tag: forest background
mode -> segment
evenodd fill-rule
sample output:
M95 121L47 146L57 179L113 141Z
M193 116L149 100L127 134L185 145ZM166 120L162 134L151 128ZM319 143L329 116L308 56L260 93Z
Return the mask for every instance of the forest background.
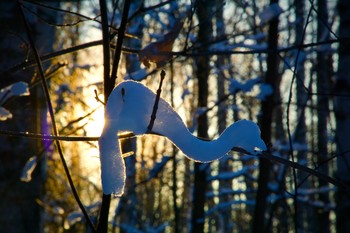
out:
M350 192L350 76L348 72L350 65L350 0L290 0L252 1L230 0L150 1L87 0L83 1L29 0L23 1L1 0L0 5L0 121L0 232L350 232ZM124 196L116 198L102 194L100 181L99 156L97 141L103 126L103 105L115 84L127 79L138 80L156 92L159 85L161 68L165 73L161 96L169 102L187 124L191 132L200 138L215 139L228 126L239 119L249 119L259 123L262 138L269 146L268 151L257 157L234 151L218 161L202 164L191 161L163 137L152 135L137 138L125 135L121 141L127 169L127 178ZM156 67L145 68L138 56L144 47L163 38L168 32L172 32L179 21L185 22L175 38L172 52L168 48L165 55L173 58Z

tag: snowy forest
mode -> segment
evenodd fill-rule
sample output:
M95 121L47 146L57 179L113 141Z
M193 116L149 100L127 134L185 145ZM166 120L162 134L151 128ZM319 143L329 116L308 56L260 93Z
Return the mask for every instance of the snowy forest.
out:
M147 233L214 232L228 233L251 232L348 233L350 229L350 2L345 0L21 0L0 0L0 233L45 232Z

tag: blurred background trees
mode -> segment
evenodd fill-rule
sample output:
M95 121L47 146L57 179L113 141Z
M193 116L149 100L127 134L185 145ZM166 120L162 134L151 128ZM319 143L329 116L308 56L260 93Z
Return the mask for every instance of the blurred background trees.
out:
M125 195L120 198L112 198L108 229L114 232L348 232L349 194L349 155L349 77L347 69L350 34L348 29L350 6L345 0L333 1L316 0L242 1L235 0L153 1L132 1L130 5L127 27L116 82L131 79L139 81L156 91L159 83L159 70L152 66L148 68L138 60L138 52L152 42L159 40L181 20L185 22L173 46L172 59L161 67L167 73L162 89L162 95L182 117L192 132L199 137L214 139L230 124L240 119L250 119L260 124L263 139L270 145L269 153L310 168L329 177L334 177L345 185L336 186L320 176L312 175L282 163L235 152L230 153L220 160L209 164L201 164L190 161L164 138L155 136L122 139L122 150L126 153L127 175ZM99 1L4 1L0 3L1 52L0 57L0 90L19 81L27 82L30 95L7 98L3 91L0 100L1 106L11 112L12 118L0 121L0 197L0 232L92 232L74 197L62 165L62 160L52 140L42 140L42 134L52 134L52 120L49 115L38 66L28 35L32 36L39 54L48 84L59 135L80 137L78 141L61 141L63 153L79 196L93 224L97 224L101 201L100 172L96 138L101 132L103 124L103 62L102 23L108 23L110 36L110 55L114 57L124 1L106 1L108 22L101 22ZM23 172L29 175L28 179L21 178ZM20 16L20 9L24 11L25 19ZM27 31L24 21L30 25ZM26 166L27 161L35 161Z

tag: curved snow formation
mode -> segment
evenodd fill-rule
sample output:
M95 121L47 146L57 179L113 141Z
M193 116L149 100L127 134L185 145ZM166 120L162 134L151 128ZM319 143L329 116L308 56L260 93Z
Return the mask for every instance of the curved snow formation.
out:
M136 135L142 135L147 133L147 128L149 124L156 96L155 93L141 83L133 81L126 81L117 85L109 97L106 105L105 114L105 125L99 141L103 192L106 194L122 195L125 181L125 165L121 154L118 136L118 132L132 131ZM152 132L166 137L182 151L189 159L200 162L209 162L221 158L234 147L241 148L250 153L255 154L262 150L266 150L266 146L260 137L260 132L259 128L254 122L246 120L241 120L236 122L226 129L217 139L210 141L201 140L191 134L179 115L174 110L164 99L160 98Z

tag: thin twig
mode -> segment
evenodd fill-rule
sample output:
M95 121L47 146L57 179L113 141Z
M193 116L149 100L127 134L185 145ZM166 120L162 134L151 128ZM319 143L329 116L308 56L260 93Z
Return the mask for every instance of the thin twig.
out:
M44 134L39 134L27 132L21 132L5 130L0 130L0 135L3 135L13 137L19 137L35 139L44 140L67 141L98 141L98 137L77 136L65 136L59 135L61 136Z
M24 2L25 2L55 11L76 16L85 19L83 20L78 20L77 22L64 24L57 24L48 22L48 20L43 18L42 16L26 7L25 8L29 11L34 14L45 22L50 25L56 26L73 26L86 21L93 21L101 24L101 21L97 19L101 16L100 15L96 15L96 16L92 18L83 14L80 13L62 9L57 7L55 7L41 3L37 1L28 0L24 0ZM114 25L109 25L109 28L114 30L116 32L111 35L111 38L118 34L119 29L115 27L112 26ZM126 33L125 36L129 38L138 38L130 34Z
M175 0L170 0L162 2L161 2L155 5L147 7L144 7L143 3L140 8L135 11L129 18L128 21L130 21L134 18L140 15L140 14L144 14L149 11L159 8L165 5L169 4Z
M297 69L298 61L301 49L302 48L298 48L296 57L295 62L295 67L293 71L293 74L290 86L289 95L286 113L286 122L288 138L290 149L290 155L293 163L295 161L293 144L290 126L290 108L293 95L293 84L297 77L297 72L296 74ZM294 204L294 223L295 231L298 232L298 215L297 217L298 209L298 198L297 200L298 192L298 181L296 171L296 167L291 167L293 168L292 170L294 185L293 206ZM304 37L306 32L307 26L308 25L312 10L312 8L310 8L306 21L306 23L303 29L302 37L302 41L300 41L300 44L303 44Z
M194 49L190 48L179 52L170 52L164 54L171 54L172 56L195 57L205 56L220 55L237 55L260 54L264 54L272 52L282 53L287 52L298 49L303 49L317 46L321 45L328 44L338 43L342 41L349 41L350 38L341 38L339 39L333 39L325 41L319 42L315 42L299 45L295 45L287 47L277 49L276 51L271 51L267 49L236 50L223 50L204 52L190 52ZM53 52L42 56L40 58L42 62L70 53L79 51L80 50L96 46L99 46L103 44L103 40L96 40L82 44L58 51ZM29 67L35 65L35 59L31 60L25 61L6 70L0 74L3 75L7 73L11 73L28 68ZM138 54L140 50L126 47L122 47L122 51L126 53ZM115 46L111 45L112 49ZM163 54L160 52L161 56Z
M267 152L262 152L262 153L257 156L259 156L263 158L265 158L269 160L283 164L294 169L297 169L304 172L317 177L324 180L325 181L334 185L339 188L340 188L345 191L350 192L350 187L346 184L339 180L319 172L316 170L292 161L283 158L272 154Z
M320 15L318 11L315 6L314 1L315 0L309 0L310 4L311 4L311 8L316 14L318 19L322 22L324 26L330 33L331 34L336 38L338 39L339 38L337 34L333 31L327 20L323 19L325 18L320 17Z
M303 165L297 163L272 154L273 153L263 152L257 156L259 156L267 159L271 161L280 163L292 168L294 167L299 170L309 174L320 178L340 188L345 190L350 191L350 187L345 184L341 181L333 178L321 173L317 172L317 167L313 169ZM0 135L12 136L13 137L23 137L41 140L49 140L72 141L97 141L100 137L90 137L82 136L84 137L74 136L58 136L42 134L37 134L25 132L19 132L3 130L0 130ZM124 133L119 135L118 134L119 139L127 139L135 137L135 135L131 133ZM234 151L242 153L249 154L248 152L243 150L239 148L232 148L232 151ZM331 159L332 159L340 155L334 155ZM201 140L205 140L207 139L197 138ZM149 132L150 135L155 133ZM159 136L165 136L161 135L157 134Z
M100 103L105 106L105 104L98 96L97 90L96 89L94 90L95 96L96 101Z
M21 3L17 1L19 9L26 31L29 42L32 48L33 52L35 58L42 83L46 101L48 106L48 110L50 115L53 132L54 136L58 136L58 130L56 124L55 117L52 104L50 95L48 85L46 81L45 74L41 62L39 54L36 48L35 43L30 32L30 28L28 23L25 17ZM74 197L82 212L88 224L93 231L95 231L94 226L86 210L80 199L69 171L69 169L64 157L61 145L59 141L55 140L57 148L59 154L70 186Z
M42 134L27 132L23 132L4 130L0 130L0 135L12 137L19 137L42 140L67 141L73 141L71 142L78 141L98 141L99 137L100 136L70 136L58 135L60 136L46 134ZM133 133L121 133L123 134L118 134L119 139L128 139L136 137Z
M67 23L61 24L53 22L51 22L40 14L34 11L30 8L24 5L23 4L23 8L24 8L29 12L34 15L42 21L51 26L58 27L68 27L75 26L85 21L91 20L94 21L98 21L95 19L99 17L100 16L96 16L94 19L90 18L84 20L80 19L78 21L71 23Z
M155 100L155 104L154 102L151 118L149 124L147 128L147 132L151 132L155 121L156 120L156 116L158 108L158 105L162 88L162 84L166 74L164 70L162 70L160 74L161 77L158 90L157 89L157 94Z

